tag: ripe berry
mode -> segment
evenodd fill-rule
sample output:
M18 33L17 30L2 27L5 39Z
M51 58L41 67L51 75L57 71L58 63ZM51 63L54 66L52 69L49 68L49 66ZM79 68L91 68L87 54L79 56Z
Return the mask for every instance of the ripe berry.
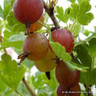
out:
M52 40L53 38L54 42L57 42L64 46L66 50L66 52L70 53L73 49L74 45L74 38L71 32L66 29L57 29L53 31L52 34Z
M59 64L57 64L55 74L56 72L56 78L60 85L66 87L71 87L76 85L79 81L80 75L80 71L76 70L72 71L71 69L68 69L70 68L66 65L67 64L62 61L61 60Z
M75 85L74 87L68 88L63 87L60 85L58 86L57 91L57 96L80 96L81 89L80 88L79 84Z
M37 22L36 22L32 24L31 23L30 30L29 28L30 32L34 32L40 30L42 27L42 25ZM39 20L41 23L44 23L44 15L42 15Z
M29 30L28 30L31 24L31 23L35 23L38 19L39 21L40 16L41 17L43 10L43 4L42 0L16 0L13 5L13 11L16 18L19 22L26 24L27 30L26 28L27 33L25 34L27 34Z
M23 46L23 51L24 53L20 55L19 56L18 58L20 59L21 57L21 61L27 57L29 60L39 60L43 58L47 55L49 45L48 44L48 40L47 39L43 34L39 33L34 33L30 34L24 41Z
M49 50L46 56L42 59L35 61L35 65L37 68L39 70L43 72L48 72L55 68L56 66L56 61L52 59L56 58L56 55L51 52L50 49Z

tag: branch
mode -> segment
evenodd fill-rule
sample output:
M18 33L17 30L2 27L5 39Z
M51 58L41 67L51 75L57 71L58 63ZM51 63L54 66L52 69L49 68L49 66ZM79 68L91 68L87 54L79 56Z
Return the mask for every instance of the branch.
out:
M47 12L54 24L56 28L60 28L60 26L55 16L53 10L55 9L53 8L49 8L46 4L44 0L43 1L44 7L46 12Z
M93 96L92 92L91 91L91 85L88 86L88 89L85 83L84 86L85 88L88 93L87 92L88 96Z
M91 85L89 85L88 88L88 93L89 91L88 96L93 96L92 92L91 91Z
M24 77L22 80L29 92L30 92L31 96L37 96L30 86L28 84L25 79Z

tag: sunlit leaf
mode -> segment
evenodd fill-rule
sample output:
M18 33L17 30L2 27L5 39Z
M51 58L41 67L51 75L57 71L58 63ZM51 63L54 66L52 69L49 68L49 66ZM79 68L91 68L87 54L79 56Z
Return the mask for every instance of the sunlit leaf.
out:
M15 90L22 79L26 70L27 69L23 66L19 66L18 68L16 61L10 59L12 58L8 55L3 55L1 56L0 67L0 77L3 82L7 85Z

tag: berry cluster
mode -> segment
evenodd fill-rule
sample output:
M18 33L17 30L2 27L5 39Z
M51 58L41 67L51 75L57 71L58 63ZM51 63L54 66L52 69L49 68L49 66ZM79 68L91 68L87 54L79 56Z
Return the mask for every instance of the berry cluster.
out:
M59 83L60 84L57 89L57 95L60 96L80 96L80 93L69 93L71 91L80 91L80 87L78 83L79 81L80 76L80 72L78 70L72 71L66 64L66 63L59 59L58 58L54 53L52 50L51 45L50 47L48 38L46 38L45 34L39 33L34 32L38 30L42 27L37 21L39 21L38 20L43 23L44 21L43 9L44 7L42 0L16 0L14 3L13 7L13 11L15 16L18 21L26 25L26 28L25 35L27 35L26 39L24 40L23 47L23 53L18 56L19 59L21 59L20 63L21 62L26 58L30 60L34 61L35 65L38 69L39 70L43 72L46 72L46 74L50 80L50 74L48 74L52 69L56 68L56 72L55 70L57 80ZM66 29L62 29L58 28L54 30L53 30L51 34L53 41L56 42L60 43L61 45L65 47L66 51L66 52L70 53L73 50L74 46L74 38L71 32ZM68 93L65 93L66 90ZM58 64L57 62L58 59Z

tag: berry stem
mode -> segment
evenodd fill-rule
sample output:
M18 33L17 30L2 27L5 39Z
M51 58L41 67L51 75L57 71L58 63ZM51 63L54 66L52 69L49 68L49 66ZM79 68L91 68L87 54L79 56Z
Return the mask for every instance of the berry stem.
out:
M46 4L44 0L43 1L44 7L46 11L50 17L54 24L56 28L60 28L60 26L55 16L53 10L54 12L54 8L52 9L53 8L50 9Z
M75 20L70 28L70 33L72 31L75 26L76 22L78 21L76 20Z
M28 84L25 79L24 77L22 80L25 85L29 91L32 96L37 96L32 89Z
M48 29L50 28L50 27L43 23L39 21L37 21L38 23Z
M31 24L30 22L26 22L26 28L25 35L29 35L31 33L29 31Z

